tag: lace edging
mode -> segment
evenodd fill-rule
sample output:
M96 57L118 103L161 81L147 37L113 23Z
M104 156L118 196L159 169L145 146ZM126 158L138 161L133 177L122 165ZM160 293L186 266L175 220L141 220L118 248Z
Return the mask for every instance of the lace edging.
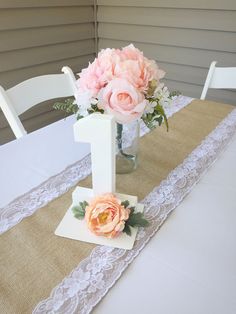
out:
M152 191L142 202L145 206L145 214L151 223L148 228L139 228L135 244L133 249L129 251L102 246L98 246L92 251L91 255L80 263L58 286L54 288L49 298L40 302L34 310L33 314L46 313L58 313L69 314L77 312L84 314L89 313L119 278L123 272L127 267L141 251L149 240L155 234L166 219L170 214L180 203L216 159L223 150L232 137L236 130L236 109L227 116L179 166L175 168L161 184Z

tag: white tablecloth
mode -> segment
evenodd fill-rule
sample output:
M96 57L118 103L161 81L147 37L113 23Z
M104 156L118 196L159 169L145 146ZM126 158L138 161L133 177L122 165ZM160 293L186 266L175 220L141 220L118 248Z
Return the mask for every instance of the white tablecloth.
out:
M231 144L180 205L175 210L162 227L119 280L95 309L93 313L114 314L122 313L153 314L236 314L236 308L236 134Z
M138 313L185 314L194 313L222 313L227 314L236 313L236 178L236 134L233 141L224 153L181 204L172 214L149 244L145 248L103 300L95 309L93 313ZM74 143L72 125L75 119L71 117L32 133L23 138L4 145L0 147L0 207L4 206L15 198L35 187L53 175L58 173L84 156L89 152L89 145Z
M74 142L73 123L76 121L74 115L62 120L61 120L41 129L31 133L19 139L0 146L0 208L4 206L17 197L27 192L31 189L37 186L52 176L62 171L68 166L76 162L89 153L90 149L88 144Z
M21 138L0 146L0 209L17 197L22 195L63 170L77 161L81 159L90 152L90 145L82 143L75 143L74 138L73 130L72 126L76 120L74 116L70 116L29 134ZM167 116L170 116L191 102L192 98L184 96L179 96L174 101L173 105L166 110Z

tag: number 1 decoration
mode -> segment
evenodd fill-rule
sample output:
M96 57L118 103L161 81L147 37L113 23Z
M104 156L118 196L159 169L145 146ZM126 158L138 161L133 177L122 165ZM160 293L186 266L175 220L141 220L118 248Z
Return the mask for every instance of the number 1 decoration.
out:
M96 235L90 232L84 220L75 219L72 212L72 209L85 201L89 203L95 196L101 195L107 193L111 193L116 195L120 201L128 201L130 205L136 208L137 212L143 212L144 205L138 203L137 196L116 193L115 186L115 149L116 125L113 116L97 114L92 114L78 121L74 125L74 136L76 142L85 142L90 143L91 147L92 173L92 189L77 186L72 194L72 203L62 220L55 231L55 234L59 236L82 241L126 249L132 249L137 233L137 228L133 228L130 236L123 233L116 238L108 238Z
M115 139L116 127L114 118L110 115L93 114L86 117L78 121L74 126L74 133L75 141L80 142L86 142L91 144L92 175L93 188L93 192L95 196L100 194L107 193L115 193Z

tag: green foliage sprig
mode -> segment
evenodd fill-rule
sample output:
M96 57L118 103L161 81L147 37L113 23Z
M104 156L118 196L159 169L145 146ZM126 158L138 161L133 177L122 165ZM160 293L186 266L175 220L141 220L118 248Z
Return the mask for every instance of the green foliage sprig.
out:
M74 98L70 98L68 99L67 99L63 102L56 102L53 106L54 109L63 111L69 114L76 114L76 119L78 120L84 117L79 113L79 106L75 103L75 99ZM90 108L87 110L89 115L90 114L97 112L103 114L104 112L104 110L98 108L97 104L91 104Z
M157 98L149 97L151 98L147 98L147 99L150 103L155 105L153 113L149 113L142 117L142 119L146 125L150 130L152 130L156 127L156 123L158 123L159 126L164 122L166 126L167 132L169 129L169 127L168 120L163 107L159 104L159 100ZM155 104L156 102L156 106Z
M78 105L74 103L74 98L70 98L68 99L67 99L63 102L56 102L53 106L54 109L59 110L65 111L67 113L71 113L76 114L78 111Z
M125 223L125 228L124 226L123 232L130 236L131 236L131 227L137 228L138 227L147 227L149 224L148 219L147 221L144 217L144 213L139 212L135 212L135 207L131 206L130 208L129 204L130 206L128 199L120 204L129 209L130 210L130 214L128 219Z
M89 205L88 202L84 201L82 202L80 202L78 206L74 206L72 209L72 211L74 215L74 217L80 220L83 220L85 216L85 208Z
M153 109L145 114L143 114L141 118L149 129L152 130L158 125L160 126L164 121L167 131L169 130L169 126L167 117L164 109L160 102L163 101L163 96L166 102L171 101L175 97L180 95L181 93L177 91L173 91L167 94L162 94L162 88L160 91L159 96L154 97L153 92L156 86L155 84L152 86L150 85L148 93L146 94L146 98ZM62 102L56 102L53 106L54 109L64 111L69 114L75 114L77 119L78 120L84 117L80 113L80 108L75 102L75 98L70 98ZM91 103L90 107L87 110L88 114L96 113L97 112L103 114L105 110L98 108L98 104ZM98 99L94 98L95 102L98 102Z

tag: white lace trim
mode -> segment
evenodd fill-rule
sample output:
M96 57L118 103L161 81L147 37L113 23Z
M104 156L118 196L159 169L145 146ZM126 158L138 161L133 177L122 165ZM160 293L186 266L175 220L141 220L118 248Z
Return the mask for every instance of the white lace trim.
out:
M176 168L170 173L166 179L161 182L160 186L155 188L142 202L145 206L145 214L151 223L148 228L140 228L138 232L134 248L129 251L102 246L98 246L94 249L89 257L81 262L77 268L72 271L70 275L63 280L52 292L49 298L40 302L33 312L34 314L45 313L64 313L62 314L80 313L84 314L89 313L119 278L123 272L144 247L149 240L157 231L169 215L180 203L183 199L190 191L216 159L223 150L232 137L236 130L236 109L223 120L213 132L209 134L203 142Z
M38 209L44 206L52 200L68 191L73 186L86 177L91 173L91 163L90 154L83 159L68 167L60 173L52 177L37 187L16 199L5 207L0 210L0 234L5 232L17 224L23 219L33 214ZM165 109L169 118L171 115L187 105L192 101L192 98L183 96L178 96L174 101L172 105ZM142 122L141 127L141 136L148 132L149 130ZM127 141L126 145L128 145Z

